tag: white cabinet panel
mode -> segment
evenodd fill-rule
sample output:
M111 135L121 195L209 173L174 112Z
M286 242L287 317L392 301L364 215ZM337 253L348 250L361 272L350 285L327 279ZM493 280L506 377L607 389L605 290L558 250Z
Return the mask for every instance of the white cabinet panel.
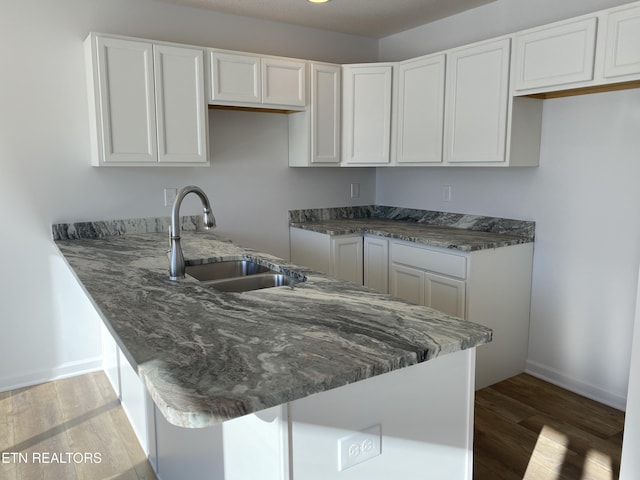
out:
M636 75L640 74L640 8L637 4L633 7L614 11L607 16L607 31L605 53L605 67L604 76L607 78L617 77L627 75Z
M384 238L364 236L364 259L363 263L364 279L364 285L374 289L382 293L389 293L388 285L389 273L388 268L389 264L388 257L388 240Z
M594 17L582 20L562 23L517 34L515 38L515 68L514 81L516 90L521 90L593 80L596 31L597 19Z
M306 102L305 85L305 63L300 61L294 61L281 59L263 58L261 62L262 94L262 103L266 104L281 105L305 106Z
M387 164L390 160L391 113L392 75L392 66L387 64L376 64L372 65L357 65L343 66L343 164Z
M425 305L453 316L461 318L466 318L465 306L466 292L466 281L451 278L426 272L425 275Z
M245 54L235 54L209 51L211 91L210 101L217 102L217 101L238 102L260 103L262 98L260 78L260 56Z
M291 424L292 480L364 480L429 479L468 480L472 479L473 393L474 348L444 355L426 362L304 398L291 403ZM381 454L347 469L339 470L338 446L340 439L380 424Z
M157 145L154 82L153 69L153 46L149 43L106 37L96 37L97 57L97 69L92 76L97 75L98 80L93 93L98 96L97 113L98 129L97 134L99 158L94 158L94 166L103 163L129 163L134 162L155 163L157 159ZM89 103L95 101L90 93Z
M450 51L447 57L447 83L444 144L444 158L446 162L471 164L484 163L504 163L507 119L510 39L506 38L496 41L482 43Z
M309 63L309 94L310 102L306 111L289 114L289 166L297 167L320 166L335 166L340 163L341 155L341 65L318 63Z
M185 165L204 166L209 165L208 154L207 121L204 87L204 68L203 51L199 49L157 44L124 38L90 34L85 43L86 54L93 166L156 166L160 165L179 166Z
M213 50L209 50L210 84L209 88L210 94L208 100L211 104L238 106L260 106L266 108L270 106L279 106L302 107L306 106L306 62L274 57L264 57L247 53Z
M207 122L204 86L204 57L203 50L171 47L157 44L154 48L155 83L157 103L158 147L158 161L173 163L207 163Z
M425 305L425 275L423 270L391 262L390 268L390 294L409 302L418 305Z
M442 146L444 111L445 71L445 54L440 54L404 62L399 65L398 86L398 113L397 152L396 163L401 164L442 163Z
M363 236L337 236L331 238L331 247L333 266L332 275L340 279L350 281L360 285L363 285L363 267L362 263L363 255Z
M293 227L290 227L290 258L292 263L310 268L322 273L331 274L333 270L333 265L331 247L331 238L329 235Z
M311 101L310 105L311 123L311 163L340 163L341 135L341 69L339 65L316 64L312 62L310 66L311 84Z

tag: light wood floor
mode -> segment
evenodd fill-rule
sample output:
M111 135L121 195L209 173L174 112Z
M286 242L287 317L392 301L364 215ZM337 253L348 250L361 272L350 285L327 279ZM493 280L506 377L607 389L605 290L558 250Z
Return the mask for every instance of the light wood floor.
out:
M522 374L477 392L474 447L474 480L616 480L618 476L624 419L623 413L584 398L527 375ZM101 371L0 394L0 480L62 479L66 480L85 479L89 480L110 479L125 480L156 479L107 379ZM75 463L67 454L88 453L87 461ZM56 455L69 463L54 463ZM100 455L100 463L90 463L96 459L95 453ZM49 463L44 462L48 453Z
M526 374L522 374L476 392L475 410L474 465L474 480L618 480L624 420L624 413L564 390Z
M109 479L126 480L152 479L156 478L106 377L102 371L7 392L0 393L0 480L31 480L35 479L70 480L82 479L91 480Z

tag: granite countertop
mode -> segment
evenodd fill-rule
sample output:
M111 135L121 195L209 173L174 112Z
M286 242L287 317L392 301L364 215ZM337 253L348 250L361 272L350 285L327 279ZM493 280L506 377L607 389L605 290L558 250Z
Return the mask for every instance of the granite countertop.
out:
M289 212L290 226L331 235L365 234L386 237L431 246L464 251L472 251L533 242L535 222L492 217L381 206L365 206L327 209L297 210Z
M169 422L182 427L204 427L428 360L441 355L485 344L491 340L491 329L424 307L415 306L357 285L329 277L271 256L238 246L211 233L194 231L197 217L184 217L182 245L186 261L205 262L227 259L249 258L297 275L302 281L294 285L239 293L222 293L189 277L176 283L168 279L167 233L169 218L53 225L56 244L94 304L125 355L146 386L157 406Z

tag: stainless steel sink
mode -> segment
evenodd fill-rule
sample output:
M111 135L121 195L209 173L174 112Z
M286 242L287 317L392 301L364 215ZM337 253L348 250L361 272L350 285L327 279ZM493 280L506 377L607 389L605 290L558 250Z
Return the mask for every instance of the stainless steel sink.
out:
M252 261L246 260L232 260L193 265L186 265L186 274L217 290L227 292L240 292L295 284L302 280L294 280L288 275L276 271Z
M247 260L234 260L230 261L224 261L195 265L186 265L186 273L191 276L202 282L232 278L233 277L241 277L254 274L270 272L269 268Z
M276 273L262 273L254 275L230 278L207 283L215 289L226 292L241 292L260 289L290 285L290 279L287 275Z

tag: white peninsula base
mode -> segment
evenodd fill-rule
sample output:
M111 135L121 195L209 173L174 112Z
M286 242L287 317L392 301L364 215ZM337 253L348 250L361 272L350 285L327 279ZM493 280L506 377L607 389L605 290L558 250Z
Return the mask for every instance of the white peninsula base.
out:
M150 399L142 383L124 357L108 331L104 329L104 347L105 369L149 459L160 480L188 479L229 480L259 479L264 480L383 480L391 478L445 478L453 480L470 480L472 476L472 454L475 348L444 355L429 361L308 397L206 428L196 429L178 427L168 423Z

